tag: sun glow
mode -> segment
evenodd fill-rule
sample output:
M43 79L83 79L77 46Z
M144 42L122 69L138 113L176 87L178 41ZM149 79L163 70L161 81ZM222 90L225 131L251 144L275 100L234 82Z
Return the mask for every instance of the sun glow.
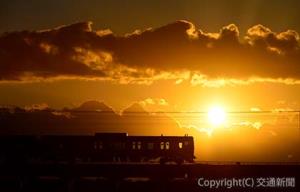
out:
M220 126L224 124L226 119L226 113L224 109L220 107L216 106L211 108L210 108L207 115L208 116L208 120L211 125L215 127L216 127Z

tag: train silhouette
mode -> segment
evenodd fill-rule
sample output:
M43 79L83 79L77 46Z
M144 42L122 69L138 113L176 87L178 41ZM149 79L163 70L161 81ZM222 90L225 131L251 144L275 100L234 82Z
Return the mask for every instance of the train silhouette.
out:
M148 162L152 160L156 160L163 164L170 162L181 164L185 162L193 162L194 158L194 144L193 137L188 135L182 136L129 136L125 133L97 133L93 136L71 135L50 135L36 136L22 135L0 136L0 163L17 163L44 162L61 162L59 161L71 162Z

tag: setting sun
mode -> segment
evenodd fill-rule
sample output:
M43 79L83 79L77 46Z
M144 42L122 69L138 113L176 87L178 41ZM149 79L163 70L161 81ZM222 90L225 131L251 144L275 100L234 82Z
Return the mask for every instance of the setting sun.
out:
M215 126L219 126L223 124L224 124L226 118L226 114L223 108L219 107L215 106L217 107L214 107L210 108L207 115L208 115L208 120L211 125Z

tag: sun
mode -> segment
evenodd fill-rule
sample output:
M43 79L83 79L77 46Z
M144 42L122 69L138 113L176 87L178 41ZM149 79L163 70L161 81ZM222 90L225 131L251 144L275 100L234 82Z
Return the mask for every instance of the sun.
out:
M215 127L220 126L225 122L226 118L226 114L225 110L222 107L216 106L214 107L213 107L209 109L207 114L209 123L213 126Z

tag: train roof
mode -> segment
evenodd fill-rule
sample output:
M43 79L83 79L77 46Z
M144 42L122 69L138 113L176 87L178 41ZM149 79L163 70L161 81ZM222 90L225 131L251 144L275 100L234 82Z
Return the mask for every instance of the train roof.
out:
M172 136L166 135L168 136L162 135L152 135L148 136L140 135L128 135L128 133L121 133L105 132L100 132L102 133L98 132L100 133L95 133L95 136L98 137L173 137L171 138L176 137L193 137L191 136L186 135L188 134L181 136Z

